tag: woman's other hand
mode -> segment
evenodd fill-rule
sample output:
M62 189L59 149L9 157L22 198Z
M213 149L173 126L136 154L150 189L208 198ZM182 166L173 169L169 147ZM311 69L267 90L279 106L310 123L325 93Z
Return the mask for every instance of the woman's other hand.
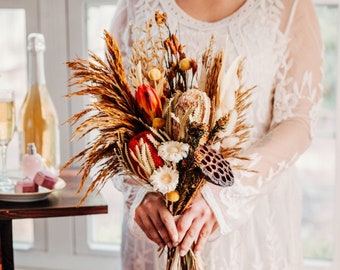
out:
M180 216L177 222L177 226L179 238L180 255L183 256L187 253L189 249L193 247L194 254L201 252L209 237L213 232L217 229L218 225L217 221L211 209L201 194L199 194L194 198L190 207L186 209L184 213Z
M151 192L147 194L144 198L140 205L136 208L135 215L135 221L140 227L151 241L155 242L162 249L166 244L168 247L172 247L178 244L178 234L174 218L167 208L166 208L164 200L160 194Z

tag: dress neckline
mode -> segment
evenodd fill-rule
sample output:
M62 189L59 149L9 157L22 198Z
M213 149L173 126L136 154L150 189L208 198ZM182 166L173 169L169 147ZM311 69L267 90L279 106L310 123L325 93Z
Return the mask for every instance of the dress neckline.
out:
M214 22L209 22L200 20L193 17L187 13L179 6L175 0L168 0L166 1L160 1L161 5L174 17L180 22L182 22L189 26L195 27L199 27L205 29L215 28L221 26L225 26L226 23L229 23L241 16L245 16L250 13L252 8L254 5L253 0L246 0L244 4L243 4L235 11L231 14L226 17L221 19Z

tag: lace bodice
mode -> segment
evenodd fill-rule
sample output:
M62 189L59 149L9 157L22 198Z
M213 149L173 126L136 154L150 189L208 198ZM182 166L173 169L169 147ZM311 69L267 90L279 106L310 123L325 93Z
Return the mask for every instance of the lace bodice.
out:
M244 83L250 87L256 85L256 89L252 98L252 105L249 111L248 120L252 125L251 139L243 152L250 161L229 160L233 166L241 164L256 172L234 171L236 177L235 184L229 188L222 188L208 184L203 188L202 193L217 217L222 234L233 233L256 215L268 215L265 209L255 210L263 196L271 196L274 189L281 189L280 185L289 185L289 181L281 181L277 180L282 173L294 163L310 144L313 123L316 119L317 109L322 97L322 44L315 14L310 0L289 0L285 1L271 0L249 0L230 16L213 23L196 20L181 10L174 0L122 0L118 8L112 30L120 44L124 55L129 55L131 46L130 29L121 26L131 21L135 24L144 24L145 20L152 17L155 10L167 11L169 22L173 32L176 32L180 40L185 46L186 55L195 58L208 46L211 35L214 35L216 49L226 48L230 63L239 55L247 56L244 71ZM131 228L133 228L134 209L141 201L147 191L134 185L126 178L117 176L115 182L117 187L123 191L126 197ZM254 269L252 268L231 268L235 269ZM269 268L253 268L257 269L271 269Z

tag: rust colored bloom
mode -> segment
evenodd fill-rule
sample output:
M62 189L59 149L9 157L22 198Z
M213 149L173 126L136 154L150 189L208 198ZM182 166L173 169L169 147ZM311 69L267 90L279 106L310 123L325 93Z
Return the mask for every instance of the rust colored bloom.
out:
M142 114L142 118L149 124L151 125L154 118L157 117L161 117L162 115L162 106L161 101L156 92L152 87L148 85L143 84L138 87L135 97L139 108Z
M164 165L164 161L162 159L159 155L155 145L157 142L151 131L145 131L135 135L128 143L129 154L130 160L132 164L136 174L140 177L144 179L148 179L152 173L152 171L156 168L162 167ZM153 166L149 167L152 162Z
M176 51L178 51L179 47L180 46L179 41L176 35L174 34L171 35L172 41L173 42L175 49L176 47Z
M195 75L196 71L197 73L198 66L197 62L193 59L191 59L190 66L191 66L193 75Z
M155 14L155 20L157 24L157 25L161 25L166 23L167 19L167 15L164 11L164 13L162 13L158 11L156 11Z
M173 190L173 191L167 193L166 195L166 199L171 202L176 202L180 199L180 195L178 191L177 190Z

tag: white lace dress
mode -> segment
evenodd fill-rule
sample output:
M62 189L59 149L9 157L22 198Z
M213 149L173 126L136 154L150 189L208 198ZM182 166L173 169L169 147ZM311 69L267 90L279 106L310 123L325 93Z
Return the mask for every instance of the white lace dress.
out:
M298 184L294 178L293 164L309 145L312 135L312 127L322 95L322 43L314 10L310 0L249 0L239 9L230 16L214 23L202 22L191 17L182 10L174 0L122 0L119 5L113 24L112 31L120 44L124 55L128 55L131 44L129 22L143 26L146 20L152 18L155 10L166 11L173 32L177 33L181 42L186 45L186 55L195 58L208 46L211 35L215 34L216 46L223 48L227 39L227 51L231 61L239 55L245 55L247 59L244 74L244 81L249 86L257 85L248 119L253 125L251 140L244 153L251 159L246 166L258 173L246 173L234 170L236 176L235 183L232 187L222 189L209 184L204 187L202 193L214 212L219 224L219 231L213 235L201 254L207 270L249 270L253 269L266 270L293 270L302 268L302 258L300 248L301 195ZM135 210L147 191L135 185L127 177L117 176L114 180L115 186L123 192L126 202L122 252L124 270L149 270L164 269L165 263L159 257L156 245L148 241L136 227L133 220ZM231 160L232 165L240 162Z

